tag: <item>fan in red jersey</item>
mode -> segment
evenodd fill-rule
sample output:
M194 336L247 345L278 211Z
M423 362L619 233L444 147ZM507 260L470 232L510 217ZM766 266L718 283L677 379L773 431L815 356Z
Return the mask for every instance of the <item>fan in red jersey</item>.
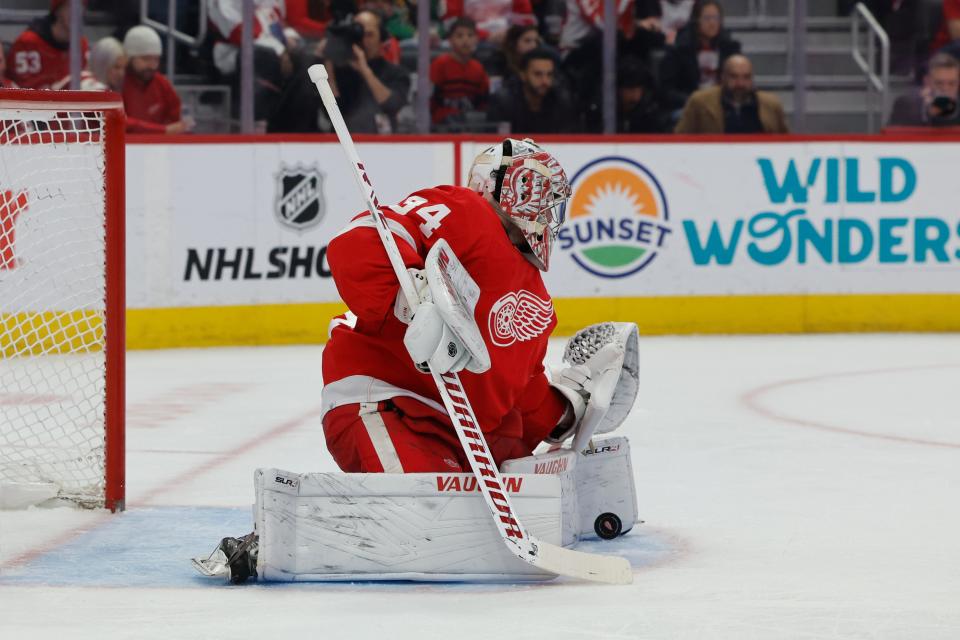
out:
M69 52L70 28L70 3L66 0L52 0L50 11L47 15L34 21L15 41L10 48L8 77L15 85L25 88L50 89L63 89L69 84L70 67ZM83 36L80 44L83 64L85 68L88 52L88 40Z
M490 369L483 374L482 358L462 346L451 357L443 350L450 333L429 304L421 305L412 321L405 305L370 215L364 211L330 242L327 255L336 286L351 312L334 320L323 360L324 429L329 450L343 471L355 472L416 472L470 470L431 377L423 374L414 361L439 373L464 370L462 382L497 461L526 456L560 425L572 425L584 412L584 400L576 391L551 386L542 366L549 336L557 321L551 300L540 273L548 269L550 253L570 195L568 180L556 158L531 141L508 139L483 151L471 166L469 188L443 186L419 190L397 204L383 209L405 262L429 302L429 287L421 274L428 251L441 239L446 241L476 285L475 294L466 299L489 355Z

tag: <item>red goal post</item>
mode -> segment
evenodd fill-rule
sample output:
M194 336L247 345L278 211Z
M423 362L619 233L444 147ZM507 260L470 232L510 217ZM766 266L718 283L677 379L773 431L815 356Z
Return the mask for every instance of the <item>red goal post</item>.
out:
M121 98L115 93L0 89L0 508L18 507L56 497L85 506L123 510L125 497L125 397L124 118Z

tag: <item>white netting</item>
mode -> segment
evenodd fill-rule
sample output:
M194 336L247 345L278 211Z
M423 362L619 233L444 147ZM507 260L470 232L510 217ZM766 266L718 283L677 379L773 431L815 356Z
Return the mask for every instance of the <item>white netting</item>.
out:
M103 112L59 113L53 111L0 109L0 486L35 482L56 483L60 496L89 505L104 504L105 396L105 165Z

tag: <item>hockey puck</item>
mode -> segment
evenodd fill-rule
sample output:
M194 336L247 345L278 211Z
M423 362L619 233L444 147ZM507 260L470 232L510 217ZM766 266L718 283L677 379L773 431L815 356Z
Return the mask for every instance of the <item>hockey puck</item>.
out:
M597 517L594 524L594 529L597 535L602 539L611 540L620 535L622 530L622 521L615 513L606 512Z

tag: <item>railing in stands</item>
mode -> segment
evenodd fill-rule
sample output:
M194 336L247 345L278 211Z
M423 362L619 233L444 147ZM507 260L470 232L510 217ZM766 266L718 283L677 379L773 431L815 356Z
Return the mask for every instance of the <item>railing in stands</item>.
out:
M760 26L764 25L770 16L768 16L767 5L767 0L748 0L748 9L749 17L753 18L755 26Z
M167 38L167 70L166 75L172 80L174 76L174 65L176 50L176 43L180 42L188 46L197 47L206 39L207 22L207 7L205 1L200 1L198 7L198 22L196 35L191 35L177 29L177 0L168 0L167 7L167 22L165 23L149 18L149 10L150 0L140 0L140 15L141 23L151 27Z
M879 132L887 116L890 87L890 43L888 35L867 7L862 3L857 3L852 13L851 28L852 47L851 52L855 62L865 75L867 87L867 124L869 133ZM865 58L861 50L861 20L868 28L866 33L867 49ZM880 46L880 67L878 76L877 69L877 41ZM879 118L874 117L879 112Z
M787 28L788 44L787 55L789 72L792 80L793 101L792 130L797 133L806 133L807 77L807 15L808 9L807 0L788 0L787 7Z

